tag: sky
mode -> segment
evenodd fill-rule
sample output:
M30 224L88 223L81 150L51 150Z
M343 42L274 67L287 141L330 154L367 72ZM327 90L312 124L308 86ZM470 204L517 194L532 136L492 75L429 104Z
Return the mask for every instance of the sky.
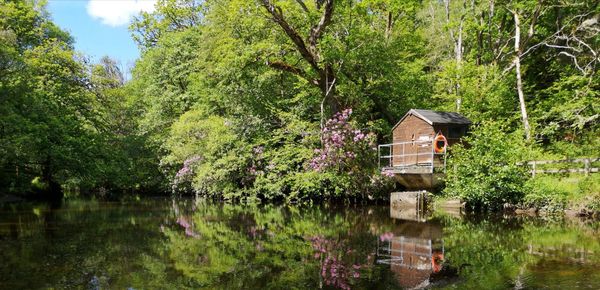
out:
M97 61L102 57L106 55L119 61L122 67L127 68L131 66L139 56L139 51L128 30L129 23L140 11L153 12L156 0L49 0L47 8L51 15L53 22L63 29L69 32L75 38L75 49L90 57L93 61Z

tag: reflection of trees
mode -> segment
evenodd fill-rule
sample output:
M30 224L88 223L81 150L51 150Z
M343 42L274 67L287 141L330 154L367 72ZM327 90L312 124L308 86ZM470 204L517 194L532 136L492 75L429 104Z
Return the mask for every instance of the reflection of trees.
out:
M524 276L537 276L542 269L544 264L550 261L558 261L564 265L579 255L579 249L596 253L600 250L600 242L597 238L599 230L590 230L589 226L581 227L563 221L551 222L528 219L513 218L505 219L480 219L476 221L463 221L446 218L444 222L444 239L446 247L446 259L452 264L459 267L459 272L462 281L459 287L470 288L487 288L494 287L502 289L514 287L521 284ZM587 256L588 268L600 261L600 256ZM591 279L582 273L573 277L573 282L582 279ZM530 279L531 283L540 279Z
M131 204L101 203L86 201L69 201L59 208L53 208L46 206L25 206L15 209L7 216L1 216L0 233L5 233L5 227L17 227L17 237L2 238L0 234L0 272L3 279L0 283L0 288L13 289L39 289L43 288L70 289L86 289L95 280L102 289L109 288L124 289L138 285L145 285L149 288L165 287L169 282L165 281L166 266L156 249L160 249L160 233L156 230L160 223L159 217L163 214L164 206L158 203ZM158 268L162 266L162 271L148 272L146 266Z
M194 212L183 213L179 208L172 211L182 214L177 218L180 222L164 229L165 234L168 238L167 250L177 269L183 273L193 287L244 288L289 288L312 289L322 287L333 287L347 289L360 283L361 273L371 273L367 269L373 265L372 259L374 250L373 237L369 232L371 225L378 218L366 219L367 209L363 212L317 208L274 207L270 206L262 207L230 205L217 205L199 204ZM196 238L185 231L191 231L197 234Z
M207 288L211 289L286 288L311 289L322 288L393 289L401 286L388 265L374 265L372 256L381 233L393 233L382 238L412 237L431 241L434 254L443 232L434 227L424 232L410 223L389 219L389 208L337 208L329 206L289 207L208 204L177 201L172 205L162 199L130 204L69 201L57 210L44 206L18 208L0 213L0 288L19 289L58 288L88 288L92 282L109 289L166 289ZM551 275L559 265L575 265L581 272L571 271L574 278L598 286L600 275L594 268L600 260L599 223L581 224L566 222L540 222L528 219L480 220L474 221L437 217L433 220L443 228L444 260L442 269L457 268L461 277L455 288L511 288L520 281L533 282L521 277L535 276L538 281L552 281ZM403 242L405 247L420 241L407 239ZM534 288L541 285L529 284L524 286Z

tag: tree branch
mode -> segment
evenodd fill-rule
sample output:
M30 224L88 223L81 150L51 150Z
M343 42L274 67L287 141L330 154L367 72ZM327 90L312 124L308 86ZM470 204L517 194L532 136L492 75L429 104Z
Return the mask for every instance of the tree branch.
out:
M303 0L296 0L297 3L301 6L302 10L306 13L310 12L309 11L306 5Z
M316 80L309 78L308 74L303 70L292 65L279 61L267 61L267 65L272 68L282 71L289 72L298 76L306 80L312 84L317 86L320 84Z
M534 29L541 12L542 6L542 0L538 0L534 12L532 16L530 25L528 31L528 33L523 42L522 48L523 47L527 47L528 42L530 41L533 36L534 32Z
M561 55L561 54L569 57L572 58L574 63L576 67L584 76L587 75L585 70L582 68L581 68L579 64L576 56L567 52L563 51L562 51L557 54Z
M317 71L320 71L317 61L316 57L309 51L302 37L298 33L295 29L293 29L285 19L282 12L280 8L274 5L268 0L261 0L262 6L272 15L272 20L276 22L284 31L296 46L299 52L304 59L309 63L311 67Z
M331 22L332 17L334 8L334 0L326 0L325 4L324 11L320 19L319 23L311 28L311 32L308 41L312 52L315 53L318 40L321 38L322 34L325 29Z

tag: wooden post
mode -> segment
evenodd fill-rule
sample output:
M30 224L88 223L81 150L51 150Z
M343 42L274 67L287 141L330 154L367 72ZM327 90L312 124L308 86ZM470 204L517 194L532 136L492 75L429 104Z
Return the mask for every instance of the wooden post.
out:
M584 164L585 176L588 176L590 172L590 160L591 159L588 158L584 159Z
M532 177L535 177L536 173L536 161L533 161L532 164Z

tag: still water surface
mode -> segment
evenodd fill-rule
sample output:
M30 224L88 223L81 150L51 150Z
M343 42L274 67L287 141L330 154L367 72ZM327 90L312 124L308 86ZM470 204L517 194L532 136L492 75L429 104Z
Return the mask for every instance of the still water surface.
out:
M600 289L600 222L594 221L521 217L462 217L437 212L426 218L426 222L391 218L389 207L361 206L349 207L328 205L304 207L228 205L188 200L148 199L134 202L116 203L89 201L68 201L60 206L21 204L3 205L0 212L0 289L348 289L450 288L455 289Z

